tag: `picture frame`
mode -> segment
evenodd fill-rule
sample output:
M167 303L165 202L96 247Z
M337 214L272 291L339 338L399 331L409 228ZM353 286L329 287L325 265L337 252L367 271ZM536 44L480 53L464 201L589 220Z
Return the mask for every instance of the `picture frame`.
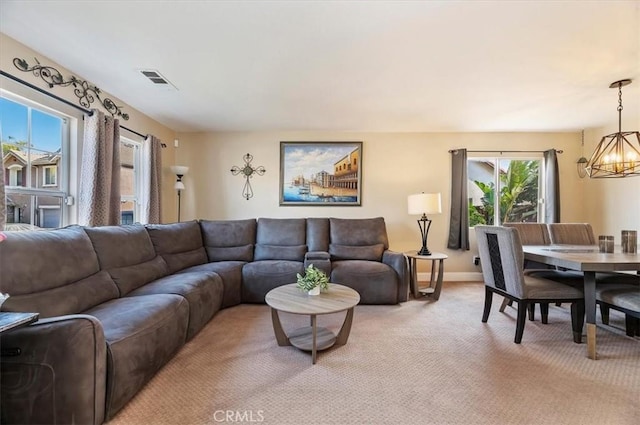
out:
M280 146L280 206L361 206L362 172L362 142L358 141L334 142L313 142L281 141Z

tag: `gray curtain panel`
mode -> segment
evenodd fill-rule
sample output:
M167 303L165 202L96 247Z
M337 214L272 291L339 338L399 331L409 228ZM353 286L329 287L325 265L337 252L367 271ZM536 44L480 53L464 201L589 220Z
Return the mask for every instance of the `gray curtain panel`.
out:
M451 152L452 163L451 194L450 225L448 244L447 247L451 249L470 250L469 237L468 200L468 193L467 186L468 182L467 171L467 149L458 149Z
M142 192L141 196L143 200L142 211L140 221L143 223L155 224L161 222L161 188L162 172L161 149L161 140L150 134L144 142L143 149L144 174Z
M106 115L102 112L94 109L91 116L85 116L84 125L84 136L80 176L80 186L78 200L78 224L88 226L120 225L120 128L118 120Z
M4 230L6 223L6 208L5 187L5 169L3 165L4 164L0 164L0 231ZM0 141L0 153L2 150L2 144Z
M544 223L556 223L561 222L560 211L560 200L559 177L559 170L556 149L552 149L544 151L545 178L546 192L546 197L544 211Z

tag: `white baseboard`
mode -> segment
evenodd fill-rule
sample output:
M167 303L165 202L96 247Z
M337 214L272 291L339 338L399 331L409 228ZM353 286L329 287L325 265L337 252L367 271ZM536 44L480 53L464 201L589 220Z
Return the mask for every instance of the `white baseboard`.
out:
M454 281L460 282L461 281L476 281L483 282L482 272L445 272L443 277L443 281L449 282ZM418 273L418 280L421 282L429 281L431 276L430 272L425 272L423 273Z

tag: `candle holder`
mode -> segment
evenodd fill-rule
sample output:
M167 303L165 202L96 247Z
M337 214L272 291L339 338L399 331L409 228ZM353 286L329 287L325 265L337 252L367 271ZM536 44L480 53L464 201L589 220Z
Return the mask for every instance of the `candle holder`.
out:
M621 235L622 253L637 253L637 231L633 230L622 230Z
M606 235L602 235L598 237L599 247L599 252L602 253L613 253L614 251L614 236Z

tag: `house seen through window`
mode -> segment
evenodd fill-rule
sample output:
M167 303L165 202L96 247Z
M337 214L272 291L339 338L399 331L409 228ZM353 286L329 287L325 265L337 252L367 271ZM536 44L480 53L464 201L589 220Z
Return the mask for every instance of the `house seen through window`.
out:
M7 215L7 230L24 230L40 228L55 228L63 225L68 174L66 157L69 145L69 121L65 116L20 98L14 98L4 93L0 98L0 139L2 143L2 158L4 169Z
M141 184L140 180L141 176L140 168L141 154L141 143L137 142L121 137L120 150L121 171L120 176L121 200L120 206L121 214L121 224L131 224L139 221L140 199L139 195Z
M469 224L471 228L477 225L499 225L509 222L541 222L544 192L542 174L542 160L535 158L531 159L511 158L469 158L467 164L469 207Z

